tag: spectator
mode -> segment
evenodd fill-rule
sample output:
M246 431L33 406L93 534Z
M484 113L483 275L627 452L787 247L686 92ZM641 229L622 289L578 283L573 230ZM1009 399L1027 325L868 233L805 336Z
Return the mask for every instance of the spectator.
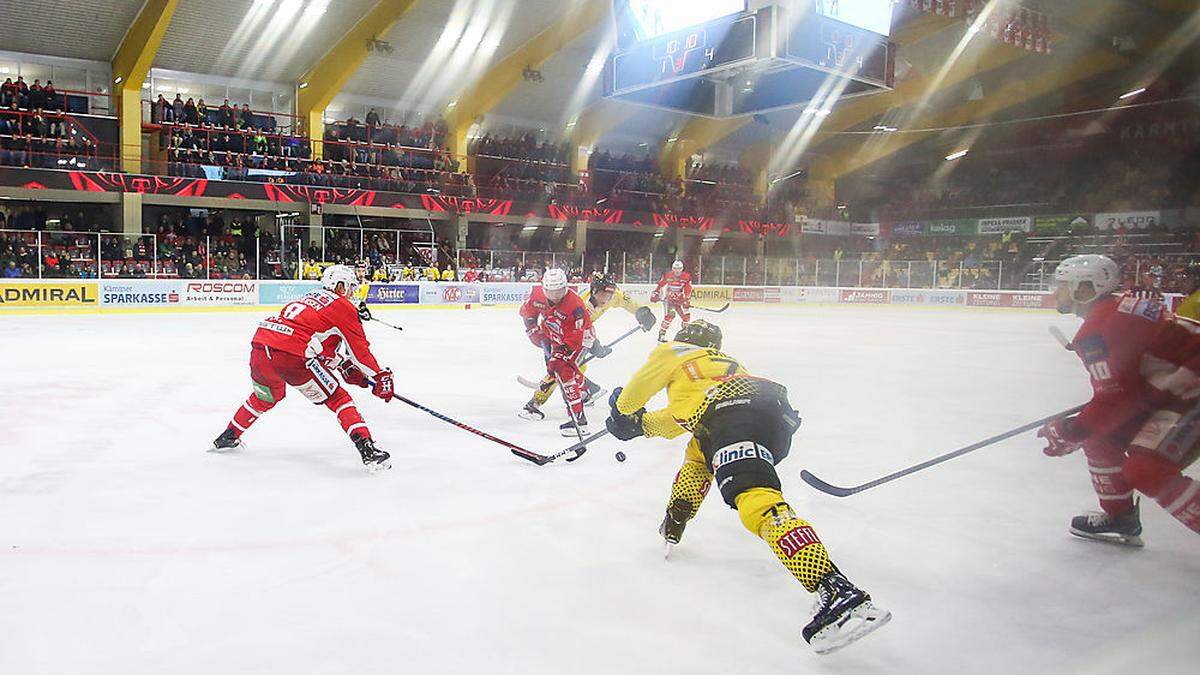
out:
M196 105L193 98L189 97L184 106L184 122L189 125L198 126L200 121Z
M48 80L43 88L44 108L49 111L59 111L64 109L64 105L54 88L52 81Z
M230 105L229 99L225 99L222 105L219 109L218 117L220 126L231 129L235 127L235 115L234 110Z
M186 120L185 103L180 94L177 93L175 98L172 102L173 120L177 123L182 123Z
M200 98L197 105L197 115L199 124L206 127L211 125L211 121L209 117L209 110L203 98Z
M27 107L31 109L39 109L44 107L45 101L43 90L39 79L35 79L33 83L28 90L28 99Z
M152 122L161 124L173 121L173 109L169 102L164 97L160 92L157 99L152 106Z

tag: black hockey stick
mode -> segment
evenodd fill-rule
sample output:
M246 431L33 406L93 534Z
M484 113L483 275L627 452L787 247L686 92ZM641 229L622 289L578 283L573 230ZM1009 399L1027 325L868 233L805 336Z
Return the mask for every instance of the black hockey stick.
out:
M610 349L618 343L642 329L638 326L631 329L614 340L605 347ZM542 386L540 382L536 382L522 376L517 376L518 382L524 386L533 389L538 389ZM593 359L595 356L590 354L580 361L579 365L581 366L587 363Z
M404 329L400 326L384 321L373 316L371 316L371 320L381 324L388 327L392 328L398 331L403 331Z
M438 419L446 422L466 431L479 436L508 448L513 454L541 466L549 463L564 453L560 453L550 456L540 454L521 447L442 414L403 396L399 394L393 394L394 398L410 406L427 413ZM375 383L369 378L365 380L373 387Z
M394 398L406 404L429 414L438 419L471 433L506 447L515 455L541 466L551 462L560 455L547 456L529 450L485 432L435 411L401 395L395 393Z
M718 308L710 308L702 306L695 305L690 308L716 313L720 313L726 311L730 307L730 303L726 302L724 305Z
M806 470L802 470L801 478L812 487L822 492L838 497L846 497L895 480L949 460L985 447L1044 425L1052 421L1078 413L1085 407L1081 405L1062 412L1037 420L978 442L942 455L863 484L851 487L843 487L835 486L822 480Z

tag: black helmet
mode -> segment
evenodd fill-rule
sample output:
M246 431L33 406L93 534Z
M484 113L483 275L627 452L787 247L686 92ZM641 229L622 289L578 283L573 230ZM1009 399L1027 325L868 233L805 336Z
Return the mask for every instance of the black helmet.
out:
M722 344L722 333L720 328L703 320L697 320L685 326L676 334L674 341L682 342L705 348L720 349Z
M592 294L596 294L608 290L616 290L617 287L615 282L611 276L602 272L598 272L594 274L590 283L590 289Z

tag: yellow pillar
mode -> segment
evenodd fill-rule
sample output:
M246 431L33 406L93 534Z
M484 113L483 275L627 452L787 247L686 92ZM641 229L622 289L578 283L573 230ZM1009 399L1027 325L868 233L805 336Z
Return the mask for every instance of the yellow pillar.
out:
M557 52L584 33L594 28L611 15L611 0L579 0L565 4L569 6L558 19L483 73L447 107L444 116L449 128L448 142L452 153L465 154L467 147L467 133L477 117L484 114L502 101L522 81L522 73L526 67L538 68Z
M111 64L119 119L122 168L128 173L138 173L142 172L141 105L141 86L145 80L176 8L179 0L147 0L116 51Z
M368 56L368 43L386 34L398 20L416 4L418 0L379 0L320 60L303 74L297 83L297 113L305 122L312 141L313 158L323 158L323 115L327 106Z

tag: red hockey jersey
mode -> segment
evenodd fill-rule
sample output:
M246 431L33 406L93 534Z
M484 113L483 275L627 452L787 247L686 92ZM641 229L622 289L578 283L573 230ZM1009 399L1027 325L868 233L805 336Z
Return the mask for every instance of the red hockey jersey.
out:
M672 271L667 271L658 283L654 293L670 303L675 304L688 304L692 295L692 290L690 274L685 271L676 274Z
M573 352L577 352L586 347L590 347L593 339L592 323L581 299L573 290L568 289L564 298L555 304L550 303L541 286L536 286L527 300L519 310L528 330L540 322L541 329L551 347L564 345Z
M260 344L272 349L308 358L317 357L330 358L336 354L348 359L369 377L374 377L381 369L372 353L356 308L347 298L324 289L311 292L286 305L277 316L262 321L252 340L253 344Z
M1127 294L1100 301L1091 309L1073 341L1076 352L1089 372L1094 396L1076 420L1089 434L1107 434L1155 410L1200 403L1200 324L1171 314L1160 301Z

